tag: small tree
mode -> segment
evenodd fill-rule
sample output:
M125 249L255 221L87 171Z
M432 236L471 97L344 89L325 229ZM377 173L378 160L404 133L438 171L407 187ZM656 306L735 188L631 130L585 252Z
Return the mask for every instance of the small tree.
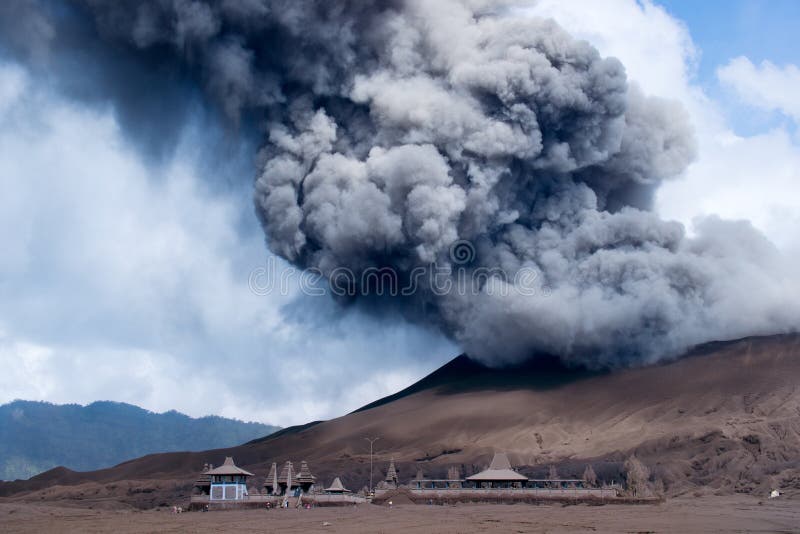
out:
M665 484L661 478L656 478L654 485L654 492L656 496L663 499L666 494Z
M557 480L559 477L557 470L555 466L556 465L551 464L549 467L549 471L548 478L550 480Z
M450 480L459 480L461 477L460 470L458 466L452 466L448 468L448 472L447 477Z
M583 479L585 483L588 487L593 487L597 486L597 476L591 464L588 464L585 469L583 473Z
M648 481L650 474L649 470L635 455L631 455L625 462L623 466L625 473L627 488L630 494L635 497L640 497L647 496L648 491Z

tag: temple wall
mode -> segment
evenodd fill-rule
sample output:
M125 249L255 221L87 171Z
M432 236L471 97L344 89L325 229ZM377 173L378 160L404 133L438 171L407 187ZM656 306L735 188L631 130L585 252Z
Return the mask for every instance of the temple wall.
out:
M207 506L211 509L265 508L268 502L275 508L279 508L285 497L259 494L246 496L236 500L210 500L207 495L195 495L191 497L190 509L199 510ZM358 495L351 495L308 494L302 496L301 503L316 506L341 506L366 503L366 498ZM289 497L290 508L296 506L297 497Z
M544 498L548 497L597 498L617 498L617 491L613 489L592 488L582 489L575 488L571 489L525 488L487 489L465 488L423 488L409 490L412 495L423 497L463 495L473 496L479 498L489 498L523 496L531 496Z
M538 488L498 489L451 488L421 489L400 488L396 490L389 490L377 491L372 502L376 504L383 504L402 496L417 504L443 504L465 502L506 503L510 504L515 503L582 502L599 503L628 503L628 499L619 496L617 490L612 488L566 489L544 489Z

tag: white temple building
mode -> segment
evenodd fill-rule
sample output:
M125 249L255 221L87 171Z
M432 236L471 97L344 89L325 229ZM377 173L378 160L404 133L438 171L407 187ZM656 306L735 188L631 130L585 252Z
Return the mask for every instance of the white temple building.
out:
M226 457L224 463L220 466L204 473L211 477L209 500L240 500L245 498L248 494L246 484L247 478L254 475L250 472L243 469L235 465L232 457Z

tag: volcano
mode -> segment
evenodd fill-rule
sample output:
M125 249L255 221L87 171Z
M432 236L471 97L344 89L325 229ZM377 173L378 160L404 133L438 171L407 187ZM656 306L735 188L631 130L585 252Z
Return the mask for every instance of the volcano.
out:
M800 335L783 335L705 344L672 363L612 372L566 369L553 359L539 358L526 365L502 369L489 368L462 355L406 389L336 419L292 427L237 447L199 452L155 454L128 461L108 469L82 473L57 468L30 479L0 484L0 495L12 500L61 501L147 508L186 499L205 461L219 465L226 456L234 456L237 464L256 474L254 485L260 486L272 462L307 460L318 480L325 484L338 475L346 487L360 489L369 481L369 446L364 437L376 437L374 482L382 480L390 458L395 459L401 484L421 471L429 478L443 477L450 467L457 466L464 476L485 468L495 451L504 451L521 473L543 476L552 464L562 476L579 476L589 463L603 480L619 480L621 463L634 452L664 484L669 495L751 493L780 488L789 494L800 494Z

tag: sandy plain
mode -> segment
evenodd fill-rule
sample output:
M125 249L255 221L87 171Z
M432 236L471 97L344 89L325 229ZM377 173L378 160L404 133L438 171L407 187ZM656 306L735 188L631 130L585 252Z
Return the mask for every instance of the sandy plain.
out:
M220 532L332 532L355 533L426 532L446 533L491 532L754 532L800 532L800 499L759 499L747 496L672 499L660 505L551 506L519 505L468 505L446 506L408 505L390 507L373 505L343 508L317 508L309 510L248 510L201 512L174 514L168 509L141 511L102 510L22 503L0 503L0 531L28 533L55 532L71 533Z

